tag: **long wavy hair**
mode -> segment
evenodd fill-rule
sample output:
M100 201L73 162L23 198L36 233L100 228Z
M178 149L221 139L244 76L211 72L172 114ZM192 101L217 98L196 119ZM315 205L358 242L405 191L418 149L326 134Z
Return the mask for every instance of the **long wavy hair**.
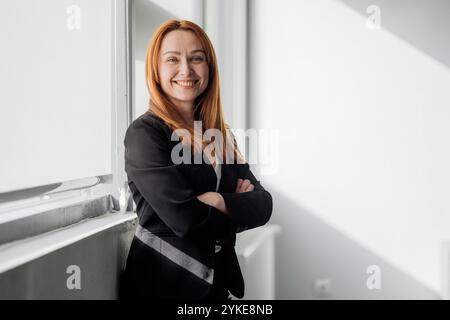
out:
M190 21L184 20L168 20L159 27L154 33L148 45L147 52L145 69L146 73L146 83L150 96L147 113L150 113L162 119L172 130L185 129L189 134L190 140L180 135L180 140L185 144L189 144L193 153L204 151L206 146L212 141L202 141L203 139L194 133L194 124L186 122L177 110L177 108L163 91L161 87L158 73L159 61L159 56L162 42L166 34L175 30L184 30L193 32L199 40L205 52L209 70L209 77L208 84L204 92L196 98L194 111L194 119L202 122L202 137L206 129L216 129L220 131L223 143L216 148L215 152L221 162L232 155L228 153L232 151L233 162L242 163L246 162L239 150L236 142L230 130L230 126L225 122L222 107L217 58L211 42L204 30L196 24ZM222 152L222 158L219 157Z

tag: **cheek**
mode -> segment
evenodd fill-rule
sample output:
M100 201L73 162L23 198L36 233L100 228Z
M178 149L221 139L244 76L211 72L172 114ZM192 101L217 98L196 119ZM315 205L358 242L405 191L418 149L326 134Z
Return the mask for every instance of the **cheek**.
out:
M170 85L170 82L173 77L174 72L169 68L165 67L161 67L158 71L159 77L162 84Z
M204 85L202 85L206 87L208 83L209 79L208 80L209 71L207 67L200 67L197 71L196 69L196 73L202 77Z

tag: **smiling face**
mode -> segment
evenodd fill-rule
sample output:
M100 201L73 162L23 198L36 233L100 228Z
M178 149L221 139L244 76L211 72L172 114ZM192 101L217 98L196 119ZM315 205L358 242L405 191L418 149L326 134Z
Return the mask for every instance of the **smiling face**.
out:
M195 100L199 95L203 93L208 84L208 74L209 70L206 58L205 53L199 40L192 31L180 30L175 30L166 34L161 44L161 49L159 55L159 61L158 72L160 84L162 89L172 102L178 107L189 110L193 108Z

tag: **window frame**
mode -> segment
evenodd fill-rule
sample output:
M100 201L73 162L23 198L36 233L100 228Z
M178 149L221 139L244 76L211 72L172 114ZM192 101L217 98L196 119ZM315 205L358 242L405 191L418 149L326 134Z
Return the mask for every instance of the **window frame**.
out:
M131 121L133 113L132 80L133 61L132 42L132 30L131 26L133 17L132 0L110 0L113 4L111 27L113 33L112 48L112 80L111 129L111 174L84 178L24 189L0 193L0 228L4 229L6 233L0 240L0 245L66 226L84 219L120 210L119 205L120 189L127 186L127 177L124 170L123 143L123 137ZM128 200L127 210L133 210L132 198Z

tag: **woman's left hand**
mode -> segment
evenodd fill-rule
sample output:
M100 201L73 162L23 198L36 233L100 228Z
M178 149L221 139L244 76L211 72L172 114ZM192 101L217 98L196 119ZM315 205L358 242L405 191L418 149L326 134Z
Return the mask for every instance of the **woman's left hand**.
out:
M207 192L197 196L199 200L209 205L214 207L220 211L226 214L228 212L226 208L225 202L221 194L216 192Z

